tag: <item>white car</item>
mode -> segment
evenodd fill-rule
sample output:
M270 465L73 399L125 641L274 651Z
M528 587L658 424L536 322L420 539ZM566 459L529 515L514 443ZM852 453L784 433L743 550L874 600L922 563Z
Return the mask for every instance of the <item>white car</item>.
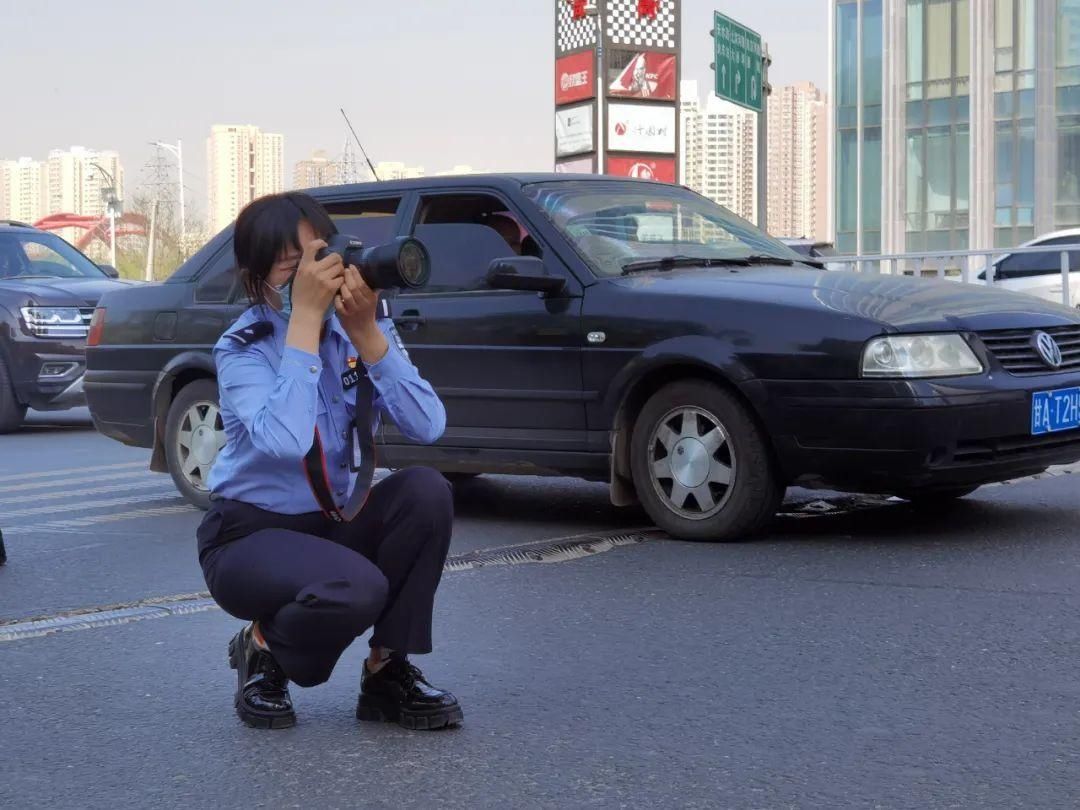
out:
M1080 229L1070 229L1050 233L1028 242L1020 247L1046 246L1048 250L1044 252L1006 254L995 260L994 286L1025 293L1056 303L1063 303L1063 289L1061 269L1061 246L1080 246ZM1080 307L1080 248L1069 250L1070 305ZM979 280L985 280L985 271L979 274Z

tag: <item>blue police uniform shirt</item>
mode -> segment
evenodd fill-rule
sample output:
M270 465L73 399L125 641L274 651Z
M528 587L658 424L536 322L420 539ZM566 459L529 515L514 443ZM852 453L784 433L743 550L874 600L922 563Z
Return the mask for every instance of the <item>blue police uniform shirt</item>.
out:
M408 439L425 444L435 443L445 429L445 409L437 394L412 364L389 317L376 321L387 338L389 348L383 358L373 364L363 363L335 314L329 319L317 356L285 344L288 321L271 307L255 306L247 310L214 346L213 354L217 370L221 414L226 438L209 476L208 485L215 496L248 503L266 510L289 515L321 511L309 485L302 461L312 446L317 425L325 454L328 477L338 507L344 506L356 478L350 467L357 387L345 390L341 375L350 369L350 360L366 368L374 389L372 432L376 430L384 413ZM259 325L270 334L258 334Z

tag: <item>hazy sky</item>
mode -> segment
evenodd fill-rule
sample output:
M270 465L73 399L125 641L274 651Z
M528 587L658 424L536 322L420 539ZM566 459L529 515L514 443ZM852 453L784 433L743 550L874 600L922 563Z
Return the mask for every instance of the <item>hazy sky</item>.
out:
M213 123L250 124L286 135L286 185L294 163L318 147L339 155L346 131L337 108L345 107L373 161L400 160L437 172L462 163L489 170L549 170L552 164L554 0L312 0L302 3L273 0L120 0L31 2L0 0L0 74L3 78L3 112L0 116L0 158L45 157L49 149L76 145L121 151L129 197L145 176L151 140L184 141L187 197L199 211L206 209L205 140ZM711 86L711 22L714 8L761 32L773 55L772 80L775 85L808 79L824 87L827 69L827 4L822 0L683 0L683 79L698 79L703 93Z

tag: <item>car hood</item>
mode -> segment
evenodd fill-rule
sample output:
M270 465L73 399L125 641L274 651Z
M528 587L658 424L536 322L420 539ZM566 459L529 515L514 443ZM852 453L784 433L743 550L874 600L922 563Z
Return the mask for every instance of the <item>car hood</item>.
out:
M707 268L645 273L612 280L615 284L650 294L681 296L699 300L706 298L828 312L878 323L884 327L903 332L928 331L975 331L1080 324L1080 312L1024 294L976 284L865 273L823 271L796 267L753 267L749 268Z
M30 278L23 280L12 278L0 279L0 298L7 300L15 298L22 300L14 305L20 305L24 302L40 306L71 306L88 307L95 306L103 294L109 291L130 286L136 282L101 278Z

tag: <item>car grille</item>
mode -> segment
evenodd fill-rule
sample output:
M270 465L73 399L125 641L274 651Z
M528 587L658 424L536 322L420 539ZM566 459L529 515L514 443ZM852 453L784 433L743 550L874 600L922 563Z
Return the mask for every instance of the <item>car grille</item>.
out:
M92 319L94 311L94 307L80 307L79 310L82 323L81 326L59 327L51 327L53 331L50 336L61 337L86 337L89 332L90 323Z
M1070 371L1080 369L1080 325L1075 326L1053 327L1040 330L1034 329L1010 330L978 333L980 340L1009 373L1016 375L1038 375ZM1052 336L1061 348L1063 361L1059 368L1053 369L1045 363L1035 347L1034 336L1039 331L1045 332Z

